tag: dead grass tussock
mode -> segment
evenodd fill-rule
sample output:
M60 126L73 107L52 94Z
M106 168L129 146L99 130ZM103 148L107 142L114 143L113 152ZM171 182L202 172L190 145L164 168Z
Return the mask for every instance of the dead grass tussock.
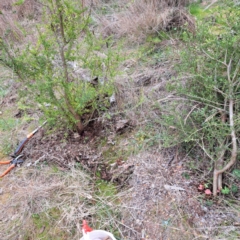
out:
M39 11L39 5L38 1L34 0L25 0L23 4L18 7L17 11L18 19L23 19L27 17L28 18L32 19L37 16L40 12Z
M36 18L39 14L40 13L39 9L39 5L38 1L30 0L25 0L24 3L18 6L13 3L17 2L13 0L1 0L0 5L1 14L0 17L0 37L4 37L15 41L20 41L23 36L23 34L21 28L21 22L26 19L32 19Z
M38 1L32 0L25 0L22 5L18 5L14 4L17 2L14 0L1 0L0 4L0 8L3 13L7 13L17 17L15 18L18 19L18 20L22 18L29 17L33 17L33 15L35 15L39 5Z
M192 18L188 15L186 11L183 7L187 4L187 0L178 1L168 0L170 1L156 0L149 1L143 0L138 0L140 1L129 2L121 13L115 13L110 16L105 16L101 18L101 22L103 27L102 32L103 30L104 35L109 35L113 34L118 37L126 36L130 41L139 42L143 41L147 35L157 33L158 31L171 29L173 27L179 27L185 25L192 31L194 31L194 22Z
M39 239L37 234L41 234L38 224L34 219L34 216L45 216L43 221L48 232L46 236L49 237L51 236L56 238L62 234L73 239L79 239L81 235L81 231L76 230L76 226L80 225L83 219L97 214L98 218L94 220L100 227L109 226L108 224L114 225L114 216L108 216L112 203L112 201L117 200L113 197L104 196L104 194L98 196L94 195L93 186L87 174L73 168L68 172L56 171L56 169L46 166L42 166L38 169L22 167L15 172L2 179L0 183L0 188L1 192L0 199L1 212L0 219L0 239L23 239L27 236L33 239ZM108 214L104 213L106 208L108 208ZM57 219L52 218L55 213ZM104 219L101 219L102 214ZM75 232L74 235L71 231Z
M11 15L13 14L4 14L4 13L0 15L0 36L5 38L7 37L10 39L17 41L21 39L23 35L22 36L22 32L20 29L16 24L17 19L15 18L16 17Z

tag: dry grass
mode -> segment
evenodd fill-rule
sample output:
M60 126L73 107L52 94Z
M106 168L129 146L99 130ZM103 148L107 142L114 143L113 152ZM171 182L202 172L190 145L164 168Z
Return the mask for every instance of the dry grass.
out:
M93 227L105 228L110 226L117 229L119 224L116 216L110 214L118 207L112 205L117 197L105 195L103 191L98 196L87 174L74 168L67 172L59 170L55 167L50 167L42 165L42 166L27 168L23 166L4 178L0 182L0 203L1 208L0 223L0 239L42 239L42 237L45 239L80 239L82 234L80 225L83 219L89 219L90 223ZM113 229L107 229L110 231Z
M35 19L39 16L40 11L39 10L39 5L37 1L31 0L26 0L23 4L18 6L13 4L17 1L11 0L1 0L0 5L0 9L2 14L0 16L0 37L2 37L16 41L20 41L23 36L23 33L21 29L22 27L21 28L22 21L28 19L28 20Z
M164 156L163 150L156 149L150 152L146 150L137 155L133 156L128 159L128 164L134 164L135 168L131 179L130 192L124 194L123 198L122 209L123 221L129 228L124 233L126 238L131 240L148 239L165 239L177 240L182 239L186 240L199 239L239 239L239 228L237 223L239 222L239 212L237 200L233 204L229 204L227 208L220 205L212 207L206 204L214 200L205 198L198 193L195 185L196 177L190 177L187 182L183 175L188 170L184 167L183 160L175 159L169 167L167 156ZM184 189L183 191L166 188L166 185ZM173 152L164 153L168 155L176 154ZM219 203L222 200L218 199Z
M193 19L189 16L184 8L188 1L184 0L175 1L169 0L171 1L155 0L150 1L142 0L132 2L126 1L125 7L121 6L124 10L119 13L114 13L111 15L106 17L102 17L100 21L102 22L103 30L104 35L108 36L113 34L118 37L127 36L128 40L136 42L141 42L145 39L147 35L151 34L156 33L162 30L168 30L174 27L178 27L187 24L189 29L192 31L194 30L194 23Z
M53 232L58 228L64 227L63 221L69 228L73 220L72 217L77 212L79 215L79 221L84 215L79 208L77 207L86 205L79 199L87 197L88 191L84 190L88 183L87 177L82 174L75 174L72 172L64 175L60 172L56 173L44 166L41 171L33 169L21 169L14 174L8 176L1 181L1 188L2 192L1 197L1 217L0 226L1 228L0 239L24 239L24 237L29 235L34 239L39 239L34 235L38 233L32 223L32 219L34 215L46 212L50 209L56 208L62 212L64 218L60 219L60 223L56 222L50 231Z
M154 134L161 131L158 124L156 124L156 119L160 119L162 113L159 106L162 105L164 106L170 94L166 89L167 84L175 73L174 68L174 64L179 62L177 60L178 53L173 50L177 47L178 42L171 39L170 40L166 40L154 49L149 50L149 47L141 49L138 48L139 53L138 54L131 52L136 50L125 49L126 59L121 68L124 73L115 79L117 91L116 96L118 111L122 112L131 122L133 126L143 127L144 128L148 125L152 125L152 129L156 129ZM172 53L165 54L163 50L167 47L171 48ZM147 134L151 135L149 128ZM146 52L150 51L149 56Z
M135 168L131 183L132 188L128 195L129 196L124 195L124 203L127 207L123 211L124 221L127 226L132 226L132 229L125 233L128 238L132 240L145 239L170 239L175 240L179 239L179 235L183 235L186 240L194 239L195 234L192 228L190 227L188 222L184 221L182 212L178 212L177 208L181 200L185 194L184 192L167 192L163 185L170 183L179 186L184 187L179 178L178 173L174 174L174 176L169 176L166 170L165 160L161 153L155 152L154 154L146 151L128 160L135 164ZM144 183L140 187L139 183Z
M22 37L23 36L22 32L18 26L16 24L17 19L15 15L12 16L12 14L5 14L3 10L3 14L0 15L0 36L6 38L13 39L11 40L19 41Z

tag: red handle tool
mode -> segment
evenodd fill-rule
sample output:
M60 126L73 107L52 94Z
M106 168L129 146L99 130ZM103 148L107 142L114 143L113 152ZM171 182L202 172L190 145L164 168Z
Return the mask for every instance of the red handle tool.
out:
M27 137L19 144L12 157L13 157L13 160L6 161L0 162L0 164L11 164L8 169L3 172L0 176L0 178L4 177L7 174L18 164L23 163L23 160L19 158L23 156L24 155L19 155L22 151L25 145L39 130L40 129L45 125L47 121L46 120L43 124L27 135Z
M23 161L24 160L20 159L23 155L21 155L17 156L17 157L10 161L6 161L0 162L1 165L6 164L11 164L8 168L8 169L3 172L0 176L0 178L4 177L6 175L18 164L23 163Z
M22 151L25 145L38 131L45 125L47 121L45 121L42 125L37 128L32 132L28 134L26 138L20 143L15 151L13 157L14 155L14 157L19 155Z

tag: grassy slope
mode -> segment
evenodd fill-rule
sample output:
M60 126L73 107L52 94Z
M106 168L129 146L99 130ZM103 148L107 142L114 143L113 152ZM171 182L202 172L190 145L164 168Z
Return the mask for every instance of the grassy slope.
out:
M1 239L36 239L79 239L81 235L77 226L82 219L89 214L99 218L94 227L102 228L107 226L108 230L115 232L119 239L123 239L119 228L118 218L115 216L119 214L118 198L112 188L112 184L109 185L104 182L98 187L94 186L88 176L79 169L73 169L69 172L65 172L57 167L41 164L36 167L28 168L24 167L0 181L0 188L3 192L0 196L1 208L5 209L2 217L4 221L0 221L0 228L4 230L0 235ZM128 147L129 155L136 155L140 150L151 151L150 145L154 145L159 142L159 133L156 127L156 119L143 118L144 112L149 105L157 107L157 102L151 102L154 94L154 90L150 88L142 90L142 102L134 113L134 117L140 119L137 129L129 136ZM150 55L146 51L154 48L164 40L171 41L171 36L169 37L164 34L160 37L150 37L146 43L135 46L125 46L127 52L135 53L130 58L127 69L129 75L133 76L147 72L156 76L164 73L160 72L152 72L151 66L155 64L161 63L161 58L166 60L169 55L169 48L162 48ZM25 119L17 120L13 117L16 110L16 104L10 104L3 108L0 120L0 137L1 155L9 154L16 143L16 139L10 141L8 137L13 135L20 130L17 124ZM3 70L0 80L1 81L0 98L9 97L8 93L11 89L11 82L9 85L9 72ZM122 152L126 153L122 147L117 147L105 153L106 157L115 159L117 155L121 156ZM190 238L191 240L191 227L186 223L183 228L169 235L169 239L175 239L179 232L183 233L189 226ZM201 10L197 7L191 10L202 18ZM139 59L139 55L146 55L144 56ZM114 155L115 150L120 152ZM116 143L123 144L121 140ZM141 120L143 123L147 122L148 124L141 124ZM51 178L51 184L48 183ZM179 215L181 218L184 214Z

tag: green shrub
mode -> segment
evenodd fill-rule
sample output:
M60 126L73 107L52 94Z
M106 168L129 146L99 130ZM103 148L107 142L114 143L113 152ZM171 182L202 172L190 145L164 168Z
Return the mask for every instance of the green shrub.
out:
M24 50L19 50L16 46L14 47L2 38L0 44L0 50L2 55L0 61L9 67L13 68L21 80L26 86L24 95L29 94L33 101L42 109L51 123L64 122L68 125L73 126L81 133L96 111L106 110L109 103L108 97L112 95L114 90L113 79L116 74L116 70L119 60L118 49L108 48L111 43L110 39L104 40L94 34L91 17L90 10L84 9L79 1L47 0L43 0L43 15L42 24L37 25L38 38L36 42L28 43ZM98 84L93 84L92 78L98 78Z
M179 64L178 71L181 78L169 87L175 90L182 99L182 104L178 111L174 110L175 104L172 105L174 111L166 118L173 119L169 122L164 119L166 126L173 125L176 133L168 136L173 136L172 141L178 142L182 142L183 145L200 146L204 153L209 159L214 168L213 190L213 194L217 195L217 190L222 188L222 173L227 170L236 162L237 148L236 138L239 134L240 130L239 114L240 110L239 100L240 84L240 50L239 46L240 40L240 6L230 1L229 3L223 3L213 9L212 16L217 20L214 24L205 20L198 22L198 28L195 35L190 36L186 42L186 49L181 55L181 64Z

